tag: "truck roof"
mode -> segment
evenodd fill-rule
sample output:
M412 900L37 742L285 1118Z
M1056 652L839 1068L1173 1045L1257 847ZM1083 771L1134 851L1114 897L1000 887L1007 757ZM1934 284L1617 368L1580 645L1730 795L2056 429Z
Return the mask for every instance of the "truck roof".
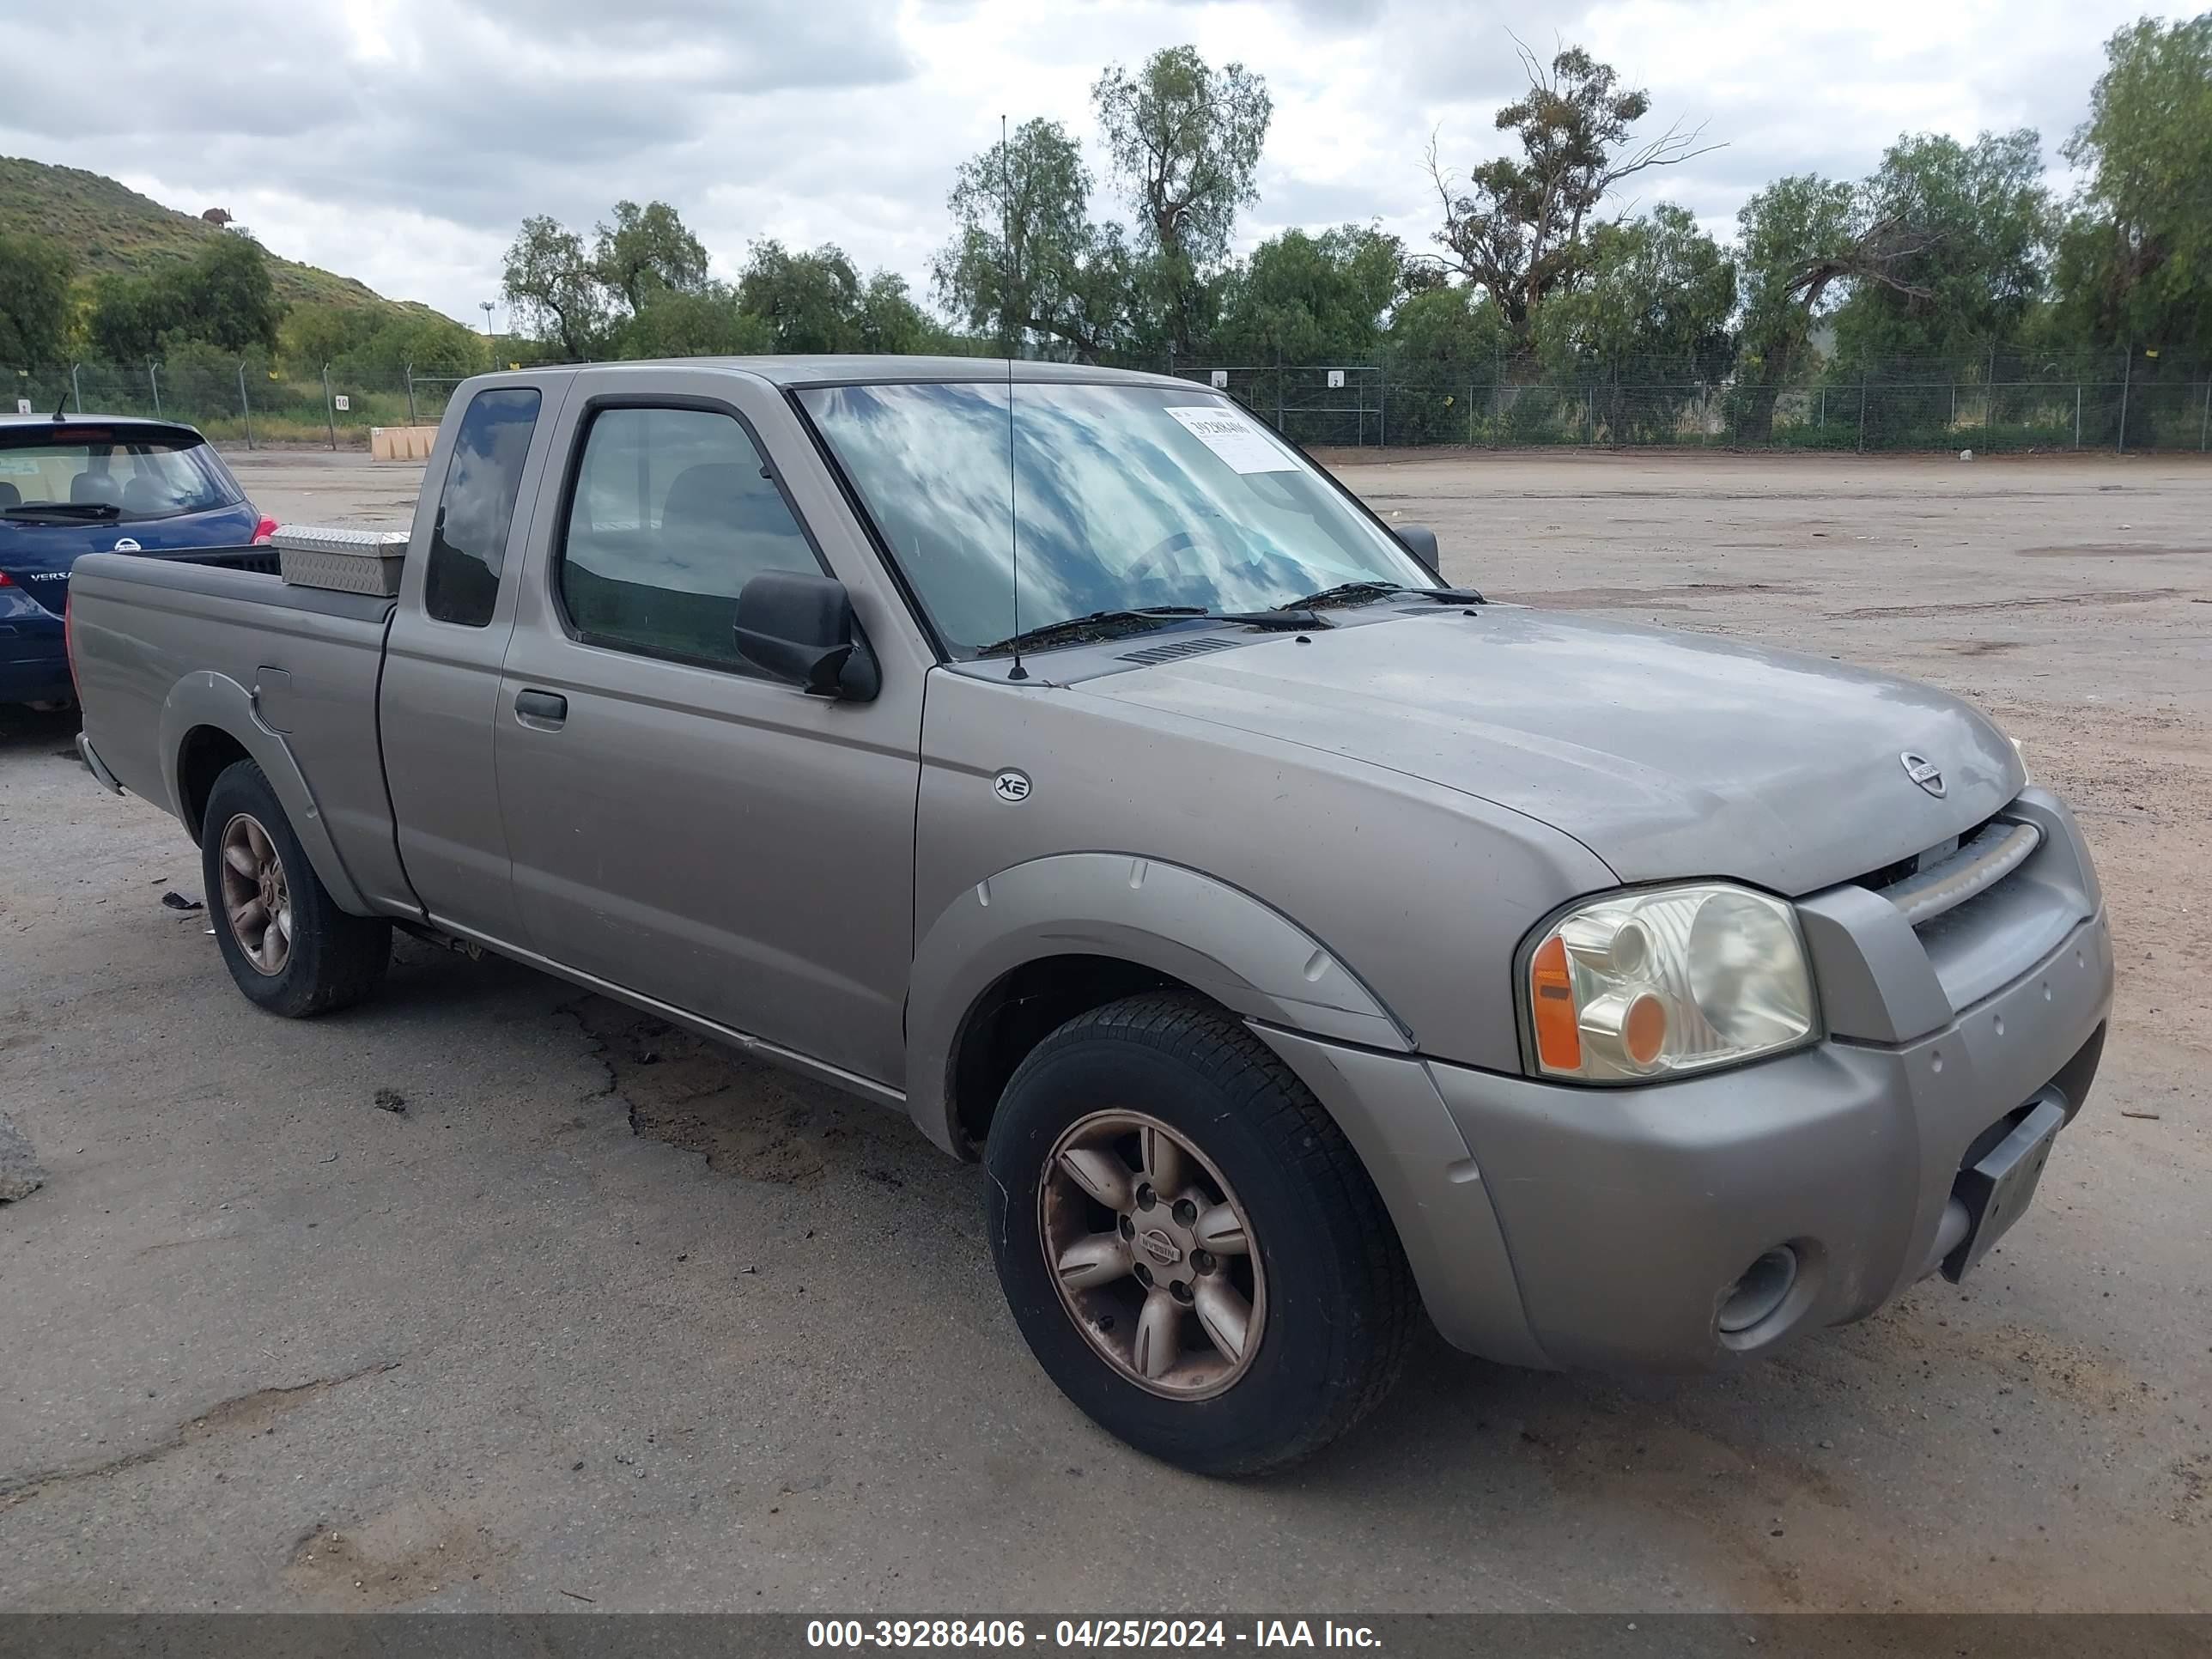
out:
M633 360L560 367L580 374L625 371L648 367L720 368L753 374L781 387L881 382L1002 380L1008 375L1008 360L996 357L905 356L889 354L824 354ZM1084 364L1017 359L1012 362L1012 375L1018 382L1120 382L1193 390L1194 383L1173 376ZM495 380L508 378L511 372L484 377Z

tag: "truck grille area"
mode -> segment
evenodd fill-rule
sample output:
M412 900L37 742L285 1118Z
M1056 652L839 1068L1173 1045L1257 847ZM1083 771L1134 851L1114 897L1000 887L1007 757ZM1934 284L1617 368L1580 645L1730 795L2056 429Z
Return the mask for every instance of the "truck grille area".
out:
M2094 881L2079 847L2058 818L2036 802L2033 792L1957 837L1859 878L1856 884L1890 902L1912 929L1954 1012L1960 1012L2027 971L2096 908Z
M1938 848L1879 873L1888 879L1869 884L1896 906L1916 929L1988 892L2022 866L2042 842L2042 832L2033 823L1996 817L1960 839L1947 853Z

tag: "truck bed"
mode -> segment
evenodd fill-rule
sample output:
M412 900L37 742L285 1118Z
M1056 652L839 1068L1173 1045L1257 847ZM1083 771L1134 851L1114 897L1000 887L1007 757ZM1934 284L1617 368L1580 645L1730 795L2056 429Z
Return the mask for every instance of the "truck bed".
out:
M256 756L281 795L303 795L311 855L315 823L361 895L379 907L413 908L397 855L379 745L377 693L392 599L288 585L276 573L272 549L229 549L151 557L123 553L93 554L77 561L71 578L70 623L86 740L124 787L169 810L197 834L197 804L213 778L205 770L237 757L234 739L196 746L191 735L216 708L250 708L252 726L270 741ZM182 756L172 775L166 757Z

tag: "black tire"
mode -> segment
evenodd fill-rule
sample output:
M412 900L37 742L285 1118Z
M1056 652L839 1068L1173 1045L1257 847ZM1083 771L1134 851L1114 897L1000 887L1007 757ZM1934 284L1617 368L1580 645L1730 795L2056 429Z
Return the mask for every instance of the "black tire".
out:
M1040 1365L1069 1398L1108 1431L1146 1454L1202 1475L1251 1474L1283 1468L1340 1437L1382 1400L1397 1378L1419 1317L1418 1295L1391 1221L1364 1168L1333 1120L1293 1073L1233 1015L1195 995L1151 993L1110 1004L1061 1024L1025 1059L1007 1086L988 1133L989 1224L997 1273L1018 1324ZM1266 1285L1264 1325L1247 1367L1218 1393L1175 1400L1148 1390L1103 1357L1064 1299L1049 1256L1042 1192L1054 1146L1095 1115L1136 1109L1157 1119L1214 1166L1248 1218Z
M374 992L385 975L391 955L392 928L388 921L356 916L339 908L316 873L262 769L249 759L227 767L214 783L204 811L201 837L204 898L222 957L240 990L258 1006L287 1018L309 1018L349 1006ZM269 972L256 965L225 901L224 842L227 831L240 818L249 819L264 835L279 867L289 901L289 933L279 968Z

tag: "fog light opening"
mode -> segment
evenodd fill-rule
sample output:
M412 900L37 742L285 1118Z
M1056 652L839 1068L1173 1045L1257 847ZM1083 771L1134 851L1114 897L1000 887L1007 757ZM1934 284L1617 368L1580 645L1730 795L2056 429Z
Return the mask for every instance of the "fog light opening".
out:
M1784 1304L1796 1280L1799 1263L1796 1250L1783 1245L1762 1254L1740 1277L1720 1307L1717 1322L1719 1332L1732 1335L1750 1329L1771 1316Z

